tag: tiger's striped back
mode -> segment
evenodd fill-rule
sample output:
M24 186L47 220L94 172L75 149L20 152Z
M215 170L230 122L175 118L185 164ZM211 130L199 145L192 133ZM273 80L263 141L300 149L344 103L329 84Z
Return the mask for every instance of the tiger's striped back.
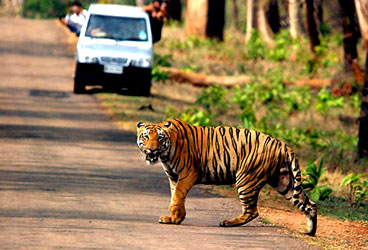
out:
M268 173L272 175L274 169L281 165L290 149L286 144L272 137L256 131L231 127L211 127L195 126L187 124L179 120L173 120L173 128L169 131L170 137L174 137L174 142L170 151L170 164L176 173L180 171L191 161L190 167L194 167L198 169L199 173L197 183L222 185L225 184L235 184L237 176L246 173L253 173L255 178ZM181 141L184 143L177 143Z

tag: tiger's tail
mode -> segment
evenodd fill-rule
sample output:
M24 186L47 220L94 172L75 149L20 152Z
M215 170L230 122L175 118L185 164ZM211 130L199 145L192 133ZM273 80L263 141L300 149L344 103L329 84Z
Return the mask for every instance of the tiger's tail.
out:
M293 205L306 215L308 219L307 226L307 230L306 234L313 236L315 235L317 228L317 204L311 200L308 197L303 190L302 185L302 181L301 172L298 161L295 154L292 152L288 154L290 166L293 178L293 192L292 199Z

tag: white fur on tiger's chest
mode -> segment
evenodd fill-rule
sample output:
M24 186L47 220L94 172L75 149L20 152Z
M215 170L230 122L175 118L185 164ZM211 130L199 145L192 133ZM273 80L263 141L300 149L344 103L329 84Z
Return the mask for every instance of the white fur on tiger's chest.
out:
M165 163L161 162L163 168L167 176L174 180L177 179L178 174L173 168L172 169L168 163Z

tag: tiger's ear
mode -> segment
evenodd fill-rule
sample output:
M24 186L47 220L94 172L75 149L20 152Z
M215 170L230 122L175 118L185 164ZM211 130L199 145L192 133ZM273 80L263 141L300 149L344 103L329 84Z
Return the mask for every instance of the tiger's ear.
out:
M138 124L137 122L137 127L138 129L145 125L143 122L139 122Z
M171 127L172 123L169 121L165 124L163 125L167 128Z

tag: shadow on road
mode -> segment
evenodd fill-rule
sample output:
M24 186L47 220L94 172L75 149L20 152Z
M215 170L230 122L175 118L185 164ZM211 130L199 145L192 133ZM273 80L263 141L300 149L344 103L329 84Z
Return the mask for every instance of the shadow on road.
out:
M65 50L67 43L63 44L50 43L46 42L24 41L14 42L15 41L9 42L2 41L0 44L0 54L13 54L29 56L46 57L53 57L58 58L56 57L67 58L74 58L74 54L71 51Z
M166 176L161 169L161 165L153 166L143 166L140 168L132 168L124 162L125 167L112 169L102 168L98 168L88 169L89 163L82 163L77 166L81 169L85 168L84 173L76 172L74 166L67 167L49 166L33 166L33 169L39 169L30 171L18 170L0 170L0 190L25 191L36 191L76 193L80 194L85 193L117 193L126 192L131 194L140 193L152 194L165 196L169 199L170 195L169 184ZM189 194L190 197L217 197L217 195L203 192L194 188Z
M113 213L104 211L100 212L84 210L83 211L77 210L71 210L49 209L23 209L0 209L0 217L5 218L43 218L64 219L68 220L73 219L99 220L112 221L119 221L138 222L157 221L157 216L152 216L145 214L140 214L132 213L128 214L120 213Z
M39 139L51 141L70 142L70 143L86 141L121 142L127 142L134 143L134 135L123 131L115 131L107 129L76 128L56 127L51 126L31 125L0 124L0 137L4 139Z

